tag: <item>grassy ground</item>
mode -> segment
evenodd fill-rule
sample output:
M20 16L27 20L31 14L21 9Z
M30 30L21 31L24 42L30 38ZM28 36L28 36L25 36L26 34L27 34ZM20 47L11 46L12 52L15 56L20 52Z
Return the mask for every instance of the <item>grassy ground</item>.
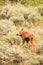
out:
M0 3L0 8L5 5L5 1L1 0Z
M36 6L39 5L43 5L43 0L25 0L25 3L24 4ZM0 6L4 5L5 4L5 0L1 0L0 2ZM7 1L8 0L6 0L6 1ZM15 1L16 0L14 0L14 1Z

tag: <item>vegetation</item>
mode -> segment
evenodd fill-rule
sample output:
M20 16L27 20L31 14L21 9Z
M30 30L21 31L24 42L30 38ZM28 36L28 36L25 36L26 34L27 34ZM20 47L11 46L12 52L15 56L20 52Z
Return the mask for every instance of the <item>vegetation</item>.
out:
M29 5L27 4L32 5L43 5L43 0L2 0L0 1L0 5L2 5L6 3L4 2L9 2L10 1L11 3L16 2L18 2L22 4L26 4Z
M3 65L43 65L43 5L42 7L43 3L43 0L1 0L0 3L0 64ZM24 29L26 31L34 34L35 35L35 39L37 47L37 50L36 55L34 55L32 46L33 45L29 44L30 45L28 50L24 45L24 48L21 47L22 39L21 37L17 35L17 31L21 29ZM25 43L26 45L26 42Z

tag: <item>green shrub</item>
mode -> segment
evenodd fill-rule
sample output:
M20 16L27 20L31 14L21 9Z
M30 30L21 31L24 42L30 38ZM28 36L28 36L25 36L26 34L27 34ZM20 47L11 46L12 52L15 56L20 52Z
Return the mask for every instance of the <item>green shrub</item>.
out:
M43 15L43 7L39 7L38 10L38 11L42 17Z

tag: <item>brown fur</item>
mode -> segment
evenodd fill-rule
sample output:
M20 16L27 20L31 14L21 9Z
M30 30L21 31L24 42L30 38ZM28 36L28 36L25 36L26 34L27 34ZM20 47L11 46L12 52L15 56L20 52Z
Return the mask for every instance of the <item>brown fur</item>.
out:
M26 40L27 43L30 41L33 47L33 50L35 54L36 52L36 48L35 37L34 35L27 32L23 30L19 31L18 30L18 35L22 37L23 43L21 44L24 44Z

